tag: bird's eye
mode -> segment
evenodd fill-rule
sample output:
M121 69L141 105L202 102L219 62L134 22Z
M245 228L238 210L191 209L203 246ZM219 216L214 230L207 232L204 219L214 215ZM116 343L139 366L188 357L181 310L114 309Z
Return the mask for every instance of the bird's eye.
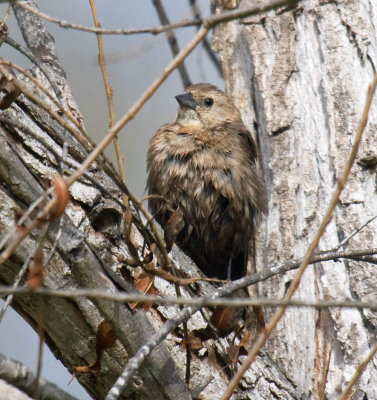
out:
M212 106L214 102L212 98L206 98L204 101L205 106L210 107Z

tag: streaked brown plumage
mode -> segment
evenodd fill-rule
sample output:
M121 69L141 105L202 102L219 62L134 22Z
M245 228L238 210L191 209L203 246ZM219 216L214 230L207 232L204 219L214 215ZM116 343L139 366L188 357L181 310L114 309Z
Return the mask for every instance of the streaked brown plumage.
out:
M185 226L177 238L177 243L195 262L200 269L209 277L238 279L245 274L248 243L253 237L256 222L261 212L266 211L267 203L265 187L257 173L256 162L257 155L255 142L243 123L239 111L230 97L210 84L202 83L188 86L185 93L176 97L180 107L175 122L162 126L151 140L147 158L149 174L147 184L149 194L162 195L168 202L160 198L151 198L149 207L163 227L171 215L171 210L178 207L182 210Z

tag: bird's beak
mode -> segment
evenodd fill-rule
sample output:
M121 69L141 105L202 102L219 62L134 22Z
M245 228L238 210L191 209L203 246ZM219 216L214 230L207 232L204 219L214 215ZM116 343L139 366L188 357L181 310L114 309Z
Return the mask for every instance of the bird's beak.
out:
M175 97L181 107L183 106L191 109L194 110L196 109L197 103L193 97L191 93L187 92L189 93L185 93L175 96Z

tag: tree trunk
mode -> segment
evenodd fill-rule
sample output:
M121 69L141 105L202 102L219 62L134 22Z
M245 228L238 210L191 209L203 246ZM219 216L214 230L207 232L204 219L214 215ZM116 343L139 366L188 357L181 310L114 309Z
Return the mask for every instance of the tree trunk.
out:
M227 90L234 96L247 125L258 139L269 196L269 214L261 226L257 241L256 266L259 270L303 256L317 229L328 206L337 181L345 166L362 114L368 86L373 79L377 53L377 3L365 0L323 1L302 1L296 8L219 25L215 30L214 47L221 56ZM299 391L309 398L319 398L325 380L326 386L325 392L329 399L337 398L375 342L376 317L370 310L343 309L331 309L327 312L304 308L288 309L265 347L267 352L295 385ZM376 134L377 106L372 106L359 155L338 204L332 220L321 240L318 251L333 248L375 214L377 202L376 187ZM370 300L375 298L375 266L370 263L331 261L310 266L305 273L295 298L307 300L323 299L332 300L351 299ZM377 398L376 364L369 363L352 398L358 399ZM271 298L282 298L295 272L271 278L259 286L259 292ZM374 220L352 239L347 246L350 250L375 247L377 243L376 230L377 224ZM242 0L238 7L253 6L257 1ZM267 321L274 310L267 309L265 315ZM329 370L326 374L326 363L330 356Z

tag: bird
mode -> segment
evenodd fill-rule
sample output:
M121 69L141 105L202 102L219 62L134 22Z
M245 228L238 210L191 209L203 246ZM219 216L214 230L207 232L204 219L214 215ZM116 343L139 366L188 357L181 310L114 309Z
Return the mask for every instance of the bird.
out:
M207 277L225 280L235 280L245 276L249 243L253 239L258 221L263 213L267 212L267 194L265 184L259 173L256 142L244 124L239 110L230 96L210 83L197 83L187 87L183 93L175 96L180 108L173 123L162 125L150 140L147 156L147 186L149 201L149 207L156 220L164 227L175 210L180 210L184 223L183 228L177 236L176 243L196 264Z

